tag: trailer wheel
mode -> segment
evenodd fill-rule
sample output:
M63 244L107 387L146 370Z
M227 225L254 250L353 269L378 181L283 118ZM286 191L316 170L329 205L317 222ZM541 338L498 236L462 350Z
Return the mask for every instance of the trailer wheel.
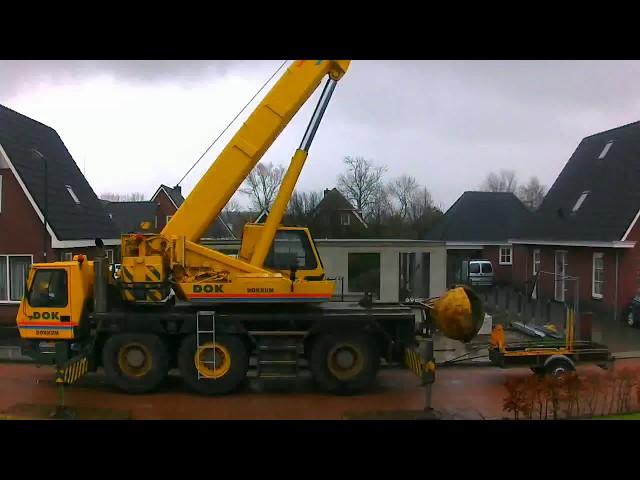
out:
M557 358L550 361L545 367L545 372L550 375L558 377L571 372L575 371L575 366L567 359Z
M225 335L216 336L215 343L211 342L204 344L198 349L196 335L189 335L183 340L178 353L178 367L186 385L194 392L204 395L221 395L230 393L236 390L245 379L249 365L249 360L246 345L239 336Z
M166 345L159 336L151 334L128 334L116 334L107 339L102 350L102 362L108 382L126 393L137 394L147 393L158 388L168 375L169 365L169 357Z
M380 362L380 356L376 342L372 337L363 334L343 335L325 334L320 336L314 341L311 352L309 365L314 379L324 391L340 395L348 395L362 392L372 384L376 377Z

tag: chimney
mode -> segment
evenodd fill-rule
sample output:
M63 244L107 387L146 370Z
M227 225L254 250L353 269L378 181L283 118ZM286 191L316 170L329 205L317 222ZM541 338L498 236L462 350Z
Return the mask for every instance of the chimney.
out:
M174 191L175 191L180 195L182 195L181 190L181 186L177 185L173 187Z
M324 197L328 196L327 195L330 191L330 189L324 189Z

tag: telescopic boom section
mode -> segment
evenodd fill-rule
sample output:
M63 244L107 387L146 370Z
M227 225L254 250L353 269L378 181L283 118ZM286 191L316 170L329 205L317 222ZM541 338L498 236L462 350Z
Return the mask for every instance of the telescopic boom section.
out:
M185 236L188 241L197 242L209 226L220 213L248 175L289 122L320 84L326 75L330 75L331 79L337 81L346 73L350 62L346 60L299 60L293 62L234 136L161 232L165 236Z

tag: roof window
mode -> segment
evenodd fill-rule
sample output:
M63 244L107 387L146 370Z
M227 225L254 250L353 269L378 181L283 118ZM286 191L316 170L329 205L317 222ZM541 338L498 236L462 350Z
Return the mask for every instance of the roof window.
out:
M605 146L599 156L598 159L602 159L606 156L610 149L613 143L613 140L610 140Z
M572 213L576 213L581 206L585 199L586 199L590 192L588 191L584 191L580 196L576 202L572 210Z
M66 188L72 198L76 204L80 204L80 201L70 185L66 185Z

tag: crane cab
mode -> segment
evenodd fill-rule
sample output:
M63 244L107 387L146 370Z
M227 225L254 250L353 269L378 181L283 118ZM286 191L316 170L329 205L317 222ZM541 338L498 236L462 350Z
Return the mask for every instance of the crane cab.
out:
M323 266L314 242L307 228L280 226L277 230L270 250L264 263L265 268L279 272L288 278L295 274L296 278L311 281L324 279L324 273ZM249 262L255 247L262 234L263 224L247 224L244 229L239 258Z
M86 261L84 255L78 255L71 261L33 264L26 281L25 293L20 305L16 322L22 339L48 339L53 340L78 338L83 320L87 312L88 301L91 297L93 278L93 262Z

